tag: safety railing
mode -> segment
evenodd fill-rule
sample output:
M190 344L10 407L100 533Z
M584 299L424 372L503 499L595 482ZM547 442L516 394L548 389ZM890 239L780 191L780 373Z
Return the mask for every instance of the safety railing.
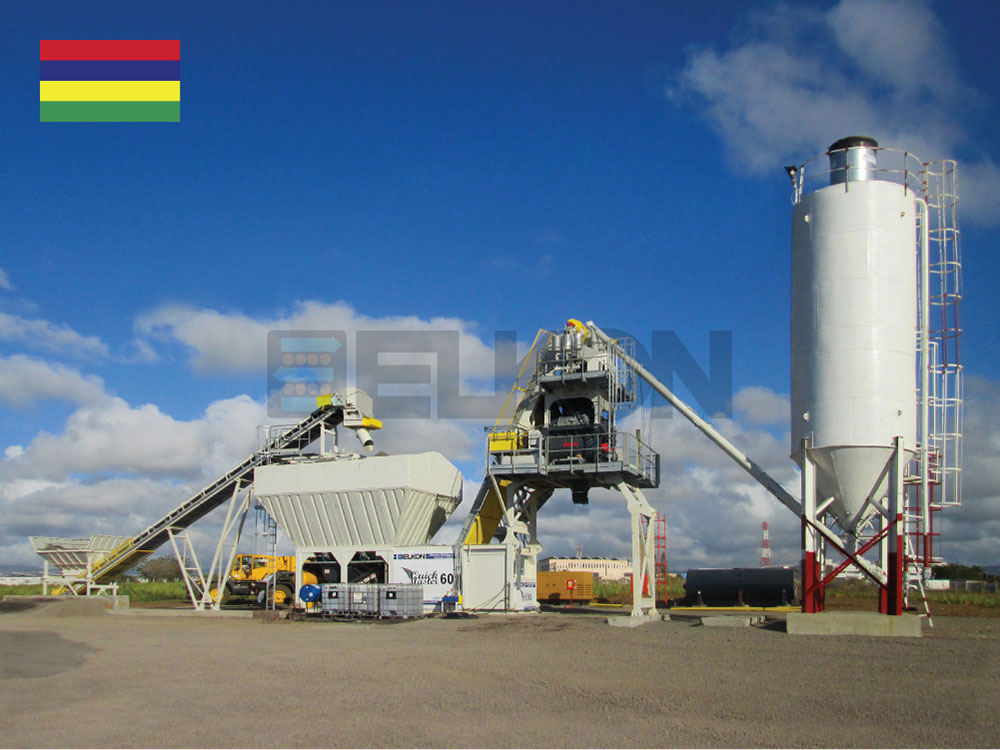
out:
M925 191L924 178L925 164L911 153L889 148L863 146L826 152L816 156L797 167L789 168L793 189L792 201L795 205L803 196L835 183L849 184L856 181L868 181L875 180L891 182L902 185L922 197ZM860 169L853 166L840 166L831 168L829 156L833 154L862 149L876 154L877 164Z
M488 428L488 447L487 472L497 474L550 474L563 472L582 473L596 473L621 472L657 485L659 481L659 455L635 434L600 428L562 432L543 432L512 426Z

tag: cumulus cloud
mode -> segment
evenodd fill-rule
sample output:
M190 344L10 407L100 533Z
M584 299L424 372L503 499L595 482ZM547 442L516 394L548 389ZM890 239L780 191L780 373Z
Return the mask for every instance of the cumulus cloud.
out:
M11 283L8 273L4 269L0 268L0 289L10 291L14 289L12 282Z
M730 47L721 51L708 47L691 48L686 64L666 91L668 98L698 110L726 144L733 167L754 173L776 170L789 163L800 163L820 152L838 138L856 134L872 135L883 145L910 151L923 159L953 158L971 145L961 119L970 102L983 97L961 82L940 25L927 4L902 0L843 0L825 13L780 3L767 11L752 12L734 33ZM1000 181L1000 170L993 160L979 156L961 160L959 191L963 199L963 217L986 224L1000 223L1000 206L989 198Z
M245 395L212 403L201 418L189 421L177 420L150 403L133 408L120 398L108 398L104 402L80 408L69 417L61 434L40 433L17 455L0 462L0 477L27 477L61 481L76 476L98 477L118 473L157 477L208 478L250 454L255 448L256 426L267 421L263 406Z
M965 391L965 405L962 503L960 507L949 507L940 512L937 519L941 532L942 553L948 560L973 564L1000 564L1000 463L997 459L1000 454L1000 383L976 377L967 377Z
M768 521L774 564L797 564L800 555L799 520L684 419L641 420L635 413L621 423L626 431L642 426L644 436L661 455L661 487L644 491L648 499L668 520L668 554L671 570L681 571L691 567L758 566L762 523ZM1000 563L1000 397L1000 383L970 376L966 385L963 498L961 506L945 508L936 519L941 535L939 552L946 560L980 565ZM558 493L545 507L539 518L539 536L547 555L571 555L579 544L586 554L630 555L630 534L625 500L615 491L592 491L590 506L573 506L567 493ZM776 436L764 428L787 424L788 400L764 388L743 388L735 398L736 419L714 419L714 426L797 497L800 490L799 471L789 457L788 432Z
M26 446L9 446L0 460L0 560L31 562L34 555L21 555L25 535L88 536L94 533L135 534L178 505L181 501L252 453L257 448L257 426L268 421L263 405L244 395L212 402L200 417L190 420L177 420L150 403L133 407L121 399L107 396L72 413L60 434L40 433ZM211 533L204 533L202 551L211 550Z
M650 503L666 516L668 525L668 556L670 568L679 572L691 567L758 565L762 522L769 521L774 562L778 564L795 564L799 557L799 520L767 492L684 418L646 420L638 411L625 418L619 425L624 432L641 427L643 436L661 456L661 487L643 491ZM625 499L615 490L592 490L588 506L573 505L567 492L557 492L539 515L539 538L545 548L543 555L573 555L578 544L586 554L626 557L631 556L630 520ZM788 458L787 435L776 437L770 432L736 420L718 419L713 422L717 429L764 467L797 497L798 493L798 470Z
M314 331L333 330L347 332L349 344L358 331L400 332L402 340L408 332L456 331L460 338L463 370L471 377L493 375L493 349L473 333L474 324L457 318L440 317L428 319L411 316L372 317L358 312L345 301L329 304L316 301L298 301L290 313L256 318L239 312L225 313L213 309L177 304L164 305L137 317L135 325L138 334L156 339L178 341L190 350L190 365L197 371L206 373L256 372L265 369L267 353L267 334L271 331Z
M102 380L94 375L85 375L73 368L19 354L0 358L0 403L17 408L22 408L37 400L65 400L79 404L91 404L103 401L106 397Z
M83 335L67 326L40 319L29 319L5 313L0 313L0 341L6 341L25 345L30 348L72 357L103 357L108 355L108 346L97 337Z
M268 333L332 331L345 333L346 383L334 383L334 389L354 384L370 392L382 416L490 418L498 413L517 368L515 342L498 346L482 341L469 321L445 317L424 319L413 316L372 317L358 312L344 301L331 304L307 301L296 303L290 313L259 317L176 304L165 305L140 315L134 324L140 341L154 341L163 345L180 344L189 355L189 364L195 371L207 374L264 373L267 367Z
M742 414L748 423L754 425L778 425L787 426L790 422L790 403L787 396L777 394L767 388L756 386L749 386L741 389L733 398L733 406L735 411Z
M132 407L117 398L76 411L60 435L41 434L25 448L8 449L0 467L0 559L30 563L35 558L23 545L26 535L84 536L93 533L131 534L147 526L193 492L255 449L255 426L267 420L262 405L244 396L214 402L198 419L178 421L151 405ZM670 569L758 564L762 522L769 522L774 564L795 564L799 557L799 520L684 419L651 419L637 411L621 420L622 431L640 429L661 457L661 487L646 491L647 498L668 519ZM1000 446L1000 384L972 377L968 380L964 501L962 507L946 509L939 518L945 558L979 565L1000 560L1000 470L996 459ZM579 544L587 555L630 556L629 516L624 498L613 490L592 490L588 506L575 506L565 491L557 492L539 514L539 535L544 555L572 555ZM462 526L482 477L483 436L480 422L452 420L393 420L376 436L377 448L391 454L435 449L460 465L465 474L464 502L438 536L437 543L453 543ZM788 456L788 433L774 434L779 414L787 411L787 400L765 389L747 388L738 393L735 419L716 419L715 426L797 496L799 472ZM217 539L218 523L206 518L193 532L200 550L209 553ZM355 449L350 434L344 434L344 449Z

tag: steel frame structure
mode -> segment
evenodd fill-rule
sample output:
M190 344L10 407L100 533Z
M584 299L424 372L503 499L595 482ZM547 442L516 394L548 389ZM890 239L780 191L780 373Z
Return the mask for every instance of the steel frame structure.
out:
M890 457L873 486L879 487L886 475L888 479L886 496L869 495L862 510L868 519L877 522L877 532L859 546L851 549L839 539L831 539L825 532L831 519L828 512L832 499L818 500L816 490L816 466L808 438L803 441L801 484L803 503L802 520L802 573L801 588L802 612L813 613L825 611L825 587L851 564L860 569L879 586L879 611L883 614L901 615L904 608L905 566L904 519L906 466L909 460L902 439L897 437ZM826 546L832 546L844 560L826 574ZM862 556L873 550L877 551L878 564L873 563Z
M522 393L508 424L501 424L506 404L495 427L488 429L486 474L458 540L457 549L501 535L501 543L512 548L508 558L508 580L518 585L523 569L535 570L541 546L537 539L537 513L557 488L603 487L620 491L630 515L633 579L640 588L633 597L632 616L656 614L656 573L654 547L657 512L646 499L641 488L659 485L659 457L635 435L620 433L615 427L618 407L635 402L634 342L588 339L590 333L580 322L572 320L563 334L539 331L517 379L521 380L540 341L548 334L536 356L527 384L520 387L516 380L511 392ZM607 409L607 421L602 423L602 445L583 446L586 438L594 439L595 432L559 431L557 440L528 419L528 412L549 400L588 395L598 396ZM650 584L644 589L640 586L645 578Z

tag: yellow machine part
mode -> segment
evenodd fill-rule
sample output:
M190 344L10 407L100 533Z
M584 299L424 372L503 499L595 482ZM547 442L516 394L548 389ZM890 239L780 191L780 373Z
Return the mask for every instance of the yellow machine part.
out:
M487 544L492 538L498 527L503 515L504 502L497 492L495 487L491 487L463 544ZM506 490L511 482L501 479L498 483L501 492L506 496Z
M241 554L235 558L230 577L236 580L262 580L276 571L295 571L295 558L291 556L281 556L275 557L256 555L245 555ZM251 565L249 575L244 570L244 565Z
M489 435L488 444L489 451L507 451L523 449L527 447L527 435L523 431L513 430L507 431L493 432Z
M590 330L580 321L576 319L569 319L567 322L567 326L571 326L581 333L585 342L590 338Z

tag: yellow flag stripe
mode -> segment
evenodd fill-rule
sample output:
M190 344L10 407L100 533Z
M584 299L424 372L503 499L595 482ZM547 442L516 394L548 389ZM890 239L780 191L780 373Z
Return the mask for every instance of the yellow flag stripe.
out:
M40 81L40 101L180 101L180 81Z

